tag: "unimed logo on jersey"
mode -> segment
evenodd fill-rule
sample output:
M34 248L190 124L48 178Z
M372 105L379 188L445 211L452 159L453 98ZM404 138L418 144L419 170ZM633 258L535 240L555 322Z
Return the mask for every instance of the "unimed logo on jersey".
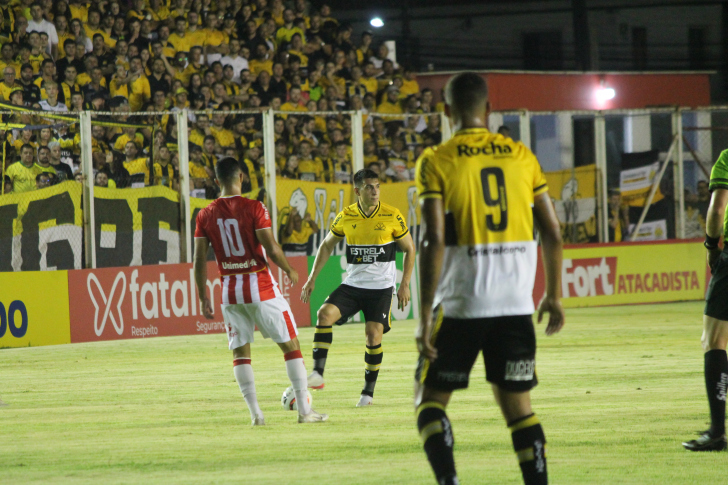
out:
M73 289L70 307L72 342L134 338L153 336L183 335L225 331L222 326L213 328L205 324L210 322L201 316L192 266L188 264L175 264L77 271L69 273L69 287ZM222 319L220 305L220 283L217 278L217 269L214 263L208 263L207 291L214 303L216 317Z
M562 293L564 298L613 295L615 291L615 279L617 267L617 257L605 257L601 258L564 259L562 266Z

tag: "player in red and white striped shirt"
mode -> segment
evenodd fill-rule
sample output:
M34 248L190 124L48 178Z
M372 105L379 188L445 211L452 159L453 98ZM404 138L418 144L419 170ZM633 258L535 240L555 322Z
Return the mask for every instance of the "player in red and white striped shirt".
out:
M299 275L289 264L280 247L275 241L268 212L263 203L241 197L241 187L248 174L234 158L225 158L216 164L216 181L221 188L221 197L199 212L196 218L194 272L200 301L205 318L213 318L213 307L206 293L207 270L206 259L209 243L213 247L221 277L222 289L222 312L228 331L229 348L233 351L235 377L250 411L253 425L264 425L264 416L258 404L251 362L250 343L254 341L254 331L256 324L262 335L275 341L283 351L288 375L295 393L299 412L298 423L323 422L329 417L311 410L307 393L307 375L299 345L295 321L288 303L281 294L268 266L266 255L285 272L295 285Z

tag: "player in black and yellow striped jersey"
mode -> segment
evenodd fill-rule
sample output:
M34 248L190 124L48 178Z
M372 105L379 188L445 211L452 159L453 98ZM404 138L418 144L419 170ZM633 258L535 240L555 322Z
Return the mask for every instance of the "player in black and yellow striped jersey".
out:
M540 230L545 266L547 292L539 307L539 322L544 311L550 313L547 336L557 332L563 327L564 316L560 301L562 247L559 223L547 192L546 181L536 158L523 144L490 132L485 128L489 109L487 87L483 78L474 73L463 73L452 78L445 87L446 112L452 119L456 131L452 139L437 147L425 150L417 162L416 180L421 202L423 230L420 259L420 322L415 336L420 356L416 373L415 403L418 427L427 457L440 484L456 484L457 478L453 455L453 434L445 409L454 390L467 387L470 372L479 352L483 352L486 374L509 428L526 485L547 483L544 433L530 405L530 391L537 383L535 372L535 335L532 317L534 310L532 295L537 259L537 243L533 240L534 216ZM436 307L437 319L432 325Z
M354 177L354 189L359 201L347 207L337 215L327 236L319 247L312 270L302 290L301 299L307 303L315 286L315 281L337 244L345 238L347 243L347 275L344 281L327 299L318 311L313 347L314 370L308 378L309 387L320 389L324 387L323 373L329 348L332 342L332 324L344 324L351 316L363 311L366 322L365 382L357 407L368 405L372 403L374 389L383 357L382 336L391 329L391 304L396 282L395 254L398 246L404 253L403 276L397 293L398 307L402 309L409 303L410 297L409 283L415 259L415 247L405 221L398 208L379 202L380 184L376 173L365 169L357 172Z

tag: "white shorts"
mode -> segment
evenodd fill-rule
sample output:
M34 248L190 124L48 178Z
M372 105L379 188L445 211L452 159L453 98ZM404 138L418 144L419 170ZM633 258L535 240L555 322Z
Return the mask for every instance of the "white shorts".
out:
M222 304L222 312L227 329L230 350L240 347L248 343L254 342L254 332L256 324L264 338L269 338L278 343L288 342L297 336L297 330L294 318L289 305L283 296L279 294L275 298L260 302L241 304Z

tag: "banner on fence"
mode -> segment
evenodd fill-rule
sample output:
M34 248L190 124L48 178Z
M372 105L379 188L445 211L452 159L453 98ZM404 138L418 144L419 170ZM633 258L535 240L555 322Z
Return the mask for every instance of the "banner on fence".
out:
M225 331L221 309L221 288L216 263L208 262L207 291L214 305L215 319L207 320L201 313L191 264L180 264L109 268L90 270L73 271L68 273L68 285L72 290L74 299L70 309L70 333L72 343L163 336L221 333Z
M163 263L180 263L179 193L164 186L151 187L128 189L113 189L98 187L94 188L96 261L99 268L107 267L149 265Z
M64 344L71 342L69 328L69 300L68 271L28 271L26 272L0 272L0 334L0 348L9 347L21 347Z
M650 244L640 243L591 245L583 247L573 247L565 249L562 270L562 298L565 307L583 307L625 304L696 300L704 298L707 278L706 273L705 252L699 241ZM540 255L534 291L534 300L537 304L544 292L544 277Z
M276 184L278 217L276 229L279 243L283 246L284 251L291 253L313 255L328 231L330 226L338 213L345 207L354 202L353 188L351 184L339 184L320 182L310 182L281 178L277 178ZM306 214L310 214L311 220L320 228L318 232L309 230L309 226L304 226L291 238L283 238L283 230L294 210L301 218L305 218Z
M659 159L659 149L645 152L629 153L622 154L622 162L620 176L620 190L623 203L629 206L629 219L632 223L629 229L630 233L634 230L634 222L638 221L645 206L650 192L662 165ZM659 186L658 186L644 220L648 227L641 229L637 240L645 241L650 240L664 240L668 238L667 222L668 216L668 202ZM663 184L669 181L663 179Z
M82 185L74 181L70 181L39 190L0 196L0 271L20 271L78 269L82 268L83 230L83 217L81 209Z
M596 187L597 173L595 164L566 170L545 173L550 195L554 203L557 216L560 222L563 242L572 243L598 242L597 228L597 220Z

